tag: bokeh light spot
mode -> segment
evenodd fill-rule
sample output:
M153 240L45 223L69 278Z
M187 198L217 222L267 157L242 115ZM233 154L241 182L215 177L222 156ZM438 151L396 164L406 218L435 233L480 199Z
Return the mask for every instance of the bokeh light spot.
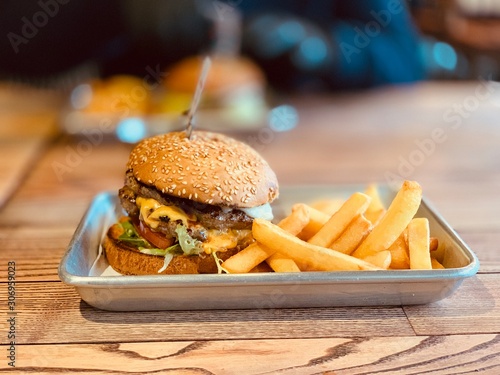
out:
M143 120L139 118L128 118L121 121L117 126L116 130L116 134L119 140L123 142L130 143L135 143L141 140L147 136L146 126Z
M437 64L441 67L448 70L454 70L457 65L457 54L455 50L452 46L447 43L442 42L438 42L434 44L432 52L434 58Z

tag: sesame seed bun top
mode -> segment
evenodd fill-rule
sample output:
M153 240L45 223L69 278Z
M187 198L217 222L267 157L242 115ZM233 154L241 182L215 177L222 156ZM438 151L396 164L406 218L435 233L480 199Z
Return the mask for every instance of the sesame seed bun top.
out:
M135 178L146 185L153 186L163 193L207 204L246 208L259 206L273 201L278 195L278 184L276 176L266 161L254 150L246 144L220 134L201 131L193 131L191 139L187 138L185 132L172 132L145 139L138 144L131 152L127 167L133 174Z

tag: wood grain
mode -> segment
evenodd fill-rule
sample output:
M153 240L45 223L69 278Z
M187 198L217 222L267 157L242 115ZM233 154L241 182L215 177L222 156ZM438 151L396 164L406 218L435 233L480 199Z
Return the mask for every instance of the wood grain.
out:
M75 230L75 226L61 226L53 227L28 227L0 228L0 266L0 281L6 281L7 275L7 264L10 260L16 262L16 279L18 282L23 281L58 281L57 268Z
M333 308L303 309L265 309L243 310L138 312L109 312L96 309L84 303L74 289L59 282L25 282L17 284L16 295L18 330L17 340L18 344L93 342L180 340L209 340L251 338L268 338L327 337L333 335L346 337L380 335L389 336L412 335L413 331L400 307ZM6 289L3 284L0 293L2 300L6 299ZM6 314L5 306L0 306L0 312ZM6 337L0 337L0 342L5 343Z
M500 242L500 231L487 230L483 229L481 230L476 230L472 231L468 230L463 230L459 231L459 234L472 250L478 257L480 261L480 268L479 273L500 273L500 258L498 255L498 245Z
M500 332L500 305L496 301L500 300L500 274L485 274L465 280L453 296L433 304L422 306L405 306L404 310L411 324L417 335L425 335L438 334L447 335L469 333L481 333Z
M314 374L347 375L383 373L388 374L467 374L471 373L496 374L500 371L500 338L497 334L483 335L375 337L297 339L188 341L143 343L122 343L51 345L23 345L18 347L17 370L23 373L32 372L42 374L52 373L121 374L150 374L157 373L230 375L235 374ZM11 370L3 367L0 372Z

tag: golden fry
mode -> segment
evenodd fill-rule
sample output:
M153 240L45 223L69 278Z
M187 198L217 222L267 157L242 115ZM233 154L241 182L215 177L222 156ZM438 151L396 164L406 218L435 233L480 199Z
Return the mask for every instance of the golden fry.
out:
M263 263L260 263L249 271L249 273L266 273L273 272L273 269L265 262L261 262Z
M367 236L371 229L371 223L362 215L357 215L355 219L351 222L344 232L330 245L330 249L332 249L343 253L349 255L353 252L365 237Z
M236 254L232 256L222 263L222 267L231 273L244 273L248 272L266 259L275 253L271 250L256 243L254 243ZM309 221L309 215L307 210L302 207L298 207L288 216L282 220L278 224L281 228L294 235L299 234Z
M391 252L387 250L386 251L382 251L378 252L375 254L367 257L363 259L363 260L383 269L388 269L391 263Z
M310 220L310 213L306 206L297 204L293 207L290 215L281 220L278 224L279 227L292 234L297 235L309 224Z
M445 269L445 267L438 261L434 258L431 258L431 261L432 269Z
M302 203L298 203L292 207L292 211L300 209L306 209L309 214L309 222L298 235L299 238L306 241L316 234L323 226L329 220L330 216L314 208Z
M360 258L364 258L377 252L388 249L400 235L410 222L419 208L422 196L422 191L421 187L417 182L411 181L405 181L393 200L386 213L354 252L353 255Z
M410 262L410 269L432 269L432 266L429 248L429 224L427 218L414 218L408 226L408 242Z
M224 261L221 266L225 269L230 273L247 273L252 269L265 260L274 253L271 249L261 246L257 243L253 243L241 251Z
M404 234L401 234L392 245L388 249L391 253L391 260L390 269L409 269L410 267L409 250L405 238Z
M290 258L286 257L279 253L274 253L273 255L266 259L266 263L276 272L300 272L300 270L296 263Z
M376 270L381 268L376 267L365 261L334 251L305 242L292 235L275 225L265 220L259 219L254 219L252 230L254 237L258 242L271 249L293 259L298 264L303 264L309 269L320 271L349 270Z
M437 250L439 245L439 243L438 239L434 237L430 237L429 242L429 250L432 252Z
M333 214L325 225L312 237L307 241L311 244L323 247L329 247L330 244L337 239L357 215L362 214L370 204L371 198L364 194L358 192L351 195L345 202L337 212Z

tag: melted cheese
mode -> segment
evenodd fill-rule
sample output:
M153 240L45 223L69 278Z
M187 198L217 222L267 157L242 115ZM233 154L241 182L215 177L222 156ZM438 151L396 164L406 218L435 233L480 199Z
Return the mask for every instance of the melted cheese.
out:
M196 217L191 215L186 214L183 210L175 206L166 206L151 198L147 198L137 197L136 203L140 211L140 217L150 228L155 229L158 227L161 217L166 217L175 222L181 220L184 226L188 227L188 221L196 221ZM224 231L213 229L208 230L207 240L202 243L203 250L209 254L213 252L222 251L236 247L240 241L251 234L251 230L230 230Z
M149 198L144 198L140 197L136 199L136 203L139 208L141 218L150 228L157 229L161 217L168 217L171 221L175 221L180 220L186 227L188 221L196 221L196 217L188 215L181 209L175 206L168 206L162 205L157 201L153 199Z
M223 231L213 229L208 231L208 236L207 241L203 242L202 246L205 252L209 254L218 251L222 251L233 248L237 246L240 240L251 234L251 230L233 230Z

